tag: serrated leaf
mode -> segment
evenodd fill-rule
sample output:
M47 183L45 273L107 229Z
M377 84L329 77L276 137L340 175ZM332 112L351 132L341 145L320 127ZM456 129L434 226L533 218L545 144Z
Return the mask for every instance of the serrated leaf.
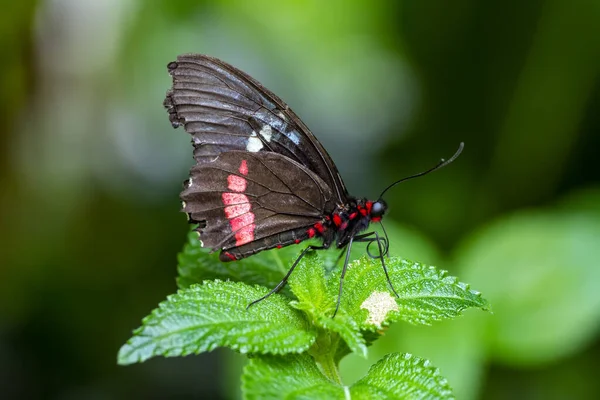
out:
M357 322L362 329L371 330L379 329L393 321L402 320L413 324L428 325L434 322L459 316L463 310L472 307L487 309L489 305L478 292L471 290L468 285L458 281L455 277L448 276L446 271L438 270L434 267L396 257L386 258L386 265L393 285L400 297L395 296L389 287L379 260L364 256L348 265L340 308ZM339 284L332 276L328 283L329 291L335 293Z
M366 357L367 348L358 324L346 315L341 314L332 319L337 299L327 288L323 258L320 254L313 253L305 256L297 267L295 272L290 278L290 287L299 300L289 303L294 307L305 312L314 325L338 333L344 340L351 351Z
M363 399L431 399L454 399L451 388L446 379L441 376L437 368L430 365L429 361L407 354L392 353L388 355L371 367L367 375L352 386L350 392L352 398Z
M192 286L187 289L182 289L176 294L171 296L143 320L142 326L134 331L134 336L119 350L118 361L120 365L143 361L154 356L180 356L210 351L218 347L226 347L242 352L278 354L293 353L306 351L314 342L316 335L300 312L290 307L283 296L274 295L246 310L246 306L252 301L266 294L268 288L254 287L241 283L216 281Z
M251 359L245 368L242 377L243 384L242 389L245 398L250 400L255 399L345 399L344 387L333 383L322 374L313 358L306 354L275 356L259 356Z
M218 252L210 254L210 249L201 247L201 243L196 232L192 230L188 234L187 241L182 250L178 255L178 275L177 283L180 288L186 288L193 284L201 283L206 280L229 280L251 284L257 284L270 288L275 287L280 281L299 252L299 248L295 246L290 246L280 249L275 249L263 252L254 256L234 262L220 262Z

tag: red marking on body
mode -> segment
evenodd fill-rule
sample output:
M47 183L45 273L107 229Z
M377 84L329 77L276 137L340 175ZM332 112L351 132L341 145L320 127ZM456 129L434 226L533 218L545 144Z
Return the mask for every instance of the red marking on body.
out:
M356 212L354 212L349 215L349 219L352 220L357 217L358 213Z
M308 237L311 238L315 236L316 232L314 228L309 228L307 231Z
M379 222L381 219L381 217L373 217L371 220L371 222Z
M225 255L233 261L237 260L237 258L235 256L228 252L224 252L223 254Z
M279 243L276 247L278 248L276 249L281 249L283 246L280 244Z
M348 226L348 222L347 221L345 222L341 225L339 229L341 230L345 230Z
M372 207L373 203L372 201L367 201L366 204L366 208L367 214L370 214L371 212Z
M295 245L296 244L298 244L302 241L299 239L298 239L294 240Z
M243 204L238 204L225 207L224 210L225 214L228 219L231 219L237 217L246 213L250 212L251 208L251 204L249 203L241 203Z
M229 205L249 203L248 197L244 194L240 193L236 193L224 192L226 193L222 193L222 200L225 205Z
M366 216L367 214L367 210L361 206L358 206L357 208L359 212L362 216Z
M330 216L328 215L326 215L325 218L327 221L331 220Z
M239 168L239 172L243 175L247 175L248 173L248 169L246 160L242 160Z
M323 233L325 229L323 225L319 222L314 224L314 228L321 234Z
M233 191L236 192L243 192L245 191L247 186L247 182L245 178L235 175L229 175L227 179L228 181L228 188Z
M338 227L341 225L342 221L340 215L336 214L333 215L333 220L334 224Z

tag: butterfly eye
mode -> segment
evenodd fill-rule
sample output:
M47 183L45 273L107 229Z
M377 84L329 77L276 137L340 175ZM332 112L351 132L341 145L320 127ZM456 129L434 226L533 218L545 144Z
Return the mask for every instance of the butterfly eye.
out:
M387 205L381 200L380 200L373 203L372 206L370 214L371 219L372 218L381 217L385 212L387 208Z

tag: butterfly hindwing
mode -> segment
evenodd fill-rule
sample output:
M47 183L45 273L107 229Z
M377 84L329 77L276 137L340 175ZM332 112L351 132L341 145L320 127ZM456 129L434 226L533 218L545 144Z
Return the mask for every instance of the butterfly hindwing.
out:
M287 157L274 152L260 152L230 151L219 154L213 161L196 165L192 169L185 188L181 194L183 209L190 217L191 221L200 223L199 232L203 245L214 250L238 249L232 251L238 259L264 249L287 244L298 239L305 239L306 229L320 220L333 196L330 188L318 175Z
M176 127L182 124L186 131L191 134L194 147L194 156L198 165L212 162L220 153L238 150L252 153L271 152L283 155L300 164L320 177L332 190L338 202L343 202L347 196L346 189L332 160L323 147L300 119L281 99L245 73L222 61L205 55L188 54L178 56L177 61L169 64L169 72L173 78L173 87L168 92L164 104L168 111L171 122Z

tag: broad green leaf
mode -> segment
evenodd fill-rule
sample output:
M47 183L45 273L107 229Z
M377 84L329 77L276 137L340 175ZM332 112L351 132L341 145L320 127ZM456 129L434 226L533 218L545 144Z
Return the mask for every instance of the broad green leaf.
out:
M344 339L350 350L366 356L367 350L365 342L361 334L359 325L346 315L341 313L332 318L337 300L337 295L333 295L326 287L325 271L323 265L323 258L318 254L313 253L306 255L297 267L290 279L290 287L299 300L291 302L292 306L305 312L312 323L320 327L337 333Z
M185 288L196 283L201 283L205 280L212 280L217 279L256 284L270 288L275 287L280 281L299 252L299 246L290 246L263 252L254 256L234 262L220 262L218 251L209 255L209 249L203 248L196 232L192 230L188 233L188 237L183 249L178 255L178 270L179 276L177 280L179 288Z
M463 317L438 323L428 327L416 326L405 324L394 324L389 327L382 336L369 347L369 356L367 360L353 354L346 357L340 362L340 372L345 382L352 383L364 376L372 364L389 353L410 349L411 353L417 354L433 363L451 384L456 398L466 400L478 398L478 392L482 384L482 377L485 373L487 354L486 355L485 326L496 316L483 313L466 313Z
M430 365L429 361L407 354L394 353L386 356L372 367L366 376L354 384L350 389L351 398L366 399L454 399L452 391L446 379L440 375L438 369Z
M600 291L597 286L600 281L600 215L590 207L589 211L522 212L500 221L474 234L461 248L456 259L462 275L482 289L493 302L495 314L489 321L487 332L493 358L510 365L542 365L573 353L592 341L598 331L600 316Z
M258 356L251 359L245 368L242 377L243 384L242 388L245 399L344 399L344 388L332 382L323 375L312 357L306 354L280 356Z
M176 294L171 296L143 320L142 326L135 331L133 337L119 350L118 361L121 365L140 362L154 356L181 356L209 351L219 347L226 347L242 352L278 354L293 353L306 351L315 340L315 334L299 311L290 308L283 296L274 295L246 310L246 306L252 301L266 294L267 288L252 287L242 283L216 281L192 286L187 289L182 289Z
M434 267L394 257L386 259L386 265L393 285L400 297L395 296L389 287L380 261L365 256L348 265L340 309L355 320L363 330L376 330L394 321L401 320L415 324L428 325L436 321L457 317L464 310L471 307L488 308L488 303L479 293L469 289L468 285L460 282L455 278L447 275L446 271L438 270ZM337 292L339 277L337 283L332 273L328 284L330 292Z

